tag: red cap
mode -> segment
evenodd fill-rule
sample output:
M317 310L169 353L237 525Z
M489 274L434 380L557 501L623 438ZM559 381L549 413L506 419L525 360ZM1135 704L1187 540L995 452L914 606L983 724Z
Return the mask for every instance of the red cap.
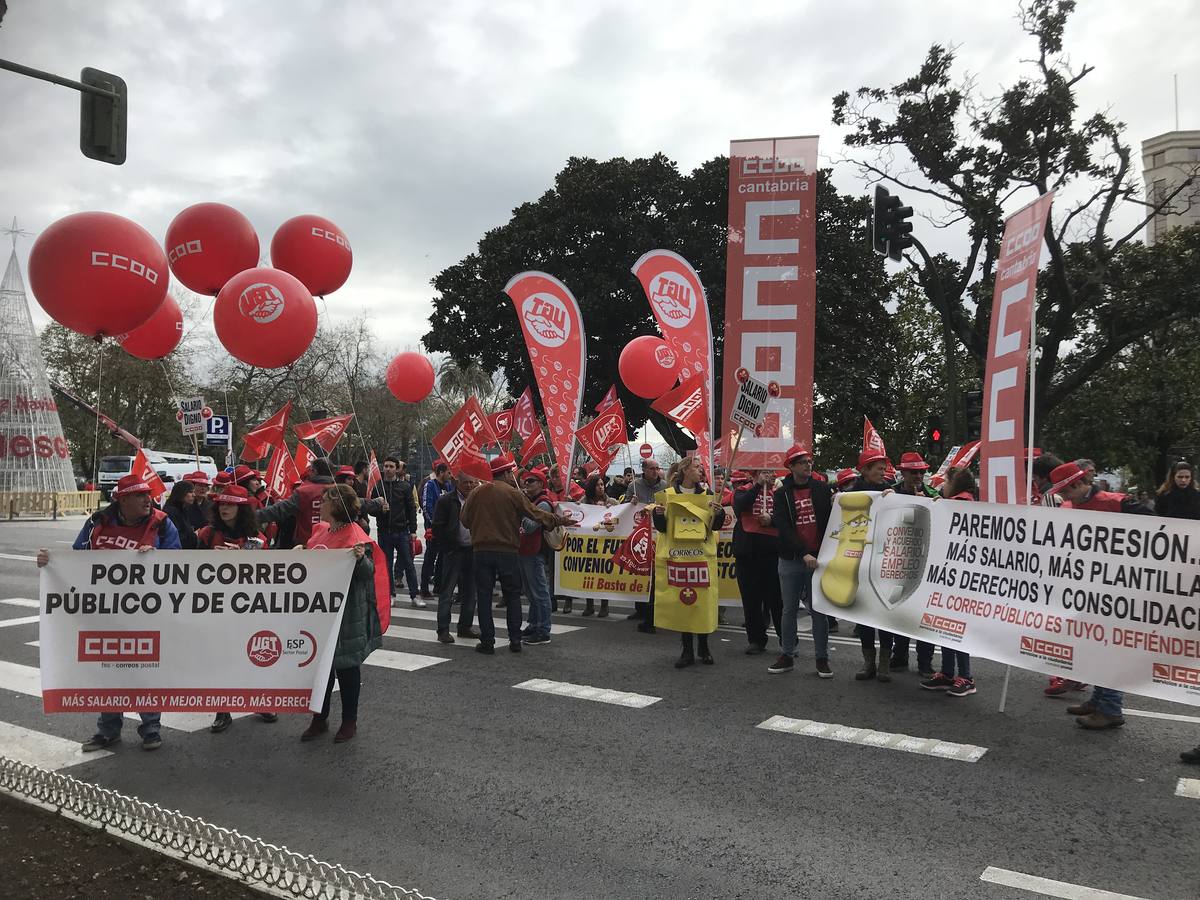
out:
M239 485L251 478L259 477L259 473L255 470L245 465L238 465L235 469L233 475L233 481Z
M852 468L843 468L836 473L836 482L838 487L842 488L855 481L859 474Z
M857 467L860 472L865 467L875 462L886 460L886 454L881 450L865 450L860 453Z
M742 470L738 470L731 473L730 482L732 485L747 484L751 482L752 480L748 473Z
M811 459L812 455L808 448L803 444L797 443L790 448L785 455L784 460L785 466L790 466L793 461L801 457L807 457Z
M354 477L356 474L354 467L349 465L346 465L339 467L336 473L336 477L349 476Z
M490 461L490 466L493 477L496 477L517 467L516 460L509 454L503 453Z
M215 504L232 504L241 505L250 503L248 492L246 488L235 484L231 484L224 487L214 501Z
M117 486L112 495L114 499L118 499L124 496L142 493L151 493L151 488L139 475L133 474L129 474L119 479Z
M195 485L199 484L210 485L212 483L205 472L198 470L196 471L184 476L182 480L187 481Z
M1064 488L1086 476L1087 472L1074 462L1067 462L1053 469L1050 474L1051 487L1045 492L1047 495L1056 494Z
M929 469L928 465L923 459L919 453L911 451L902 454L899 467L901 470L914 471L925 471Z
M224 471L220 471L216 476L213 482L214 485L224 485L233 483L233 476L231 473Z
M813 480L820 482L827 482L827 478L824 473L818 471L814 471L811 476Z
M522 476L522 481L535 480L539 481L545 488L548 484L548 476L544 468L539 467L530 470Z

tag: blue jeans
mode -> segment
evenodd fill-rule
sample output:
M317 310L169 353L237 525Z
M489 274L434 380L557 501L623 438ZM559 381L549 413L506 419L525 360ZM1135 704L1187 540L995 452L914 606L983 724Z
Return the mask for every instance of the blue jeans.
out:
M412 554L412 537L408 532L398 533L381 531L378 536L378 542L385 555L387 562L390 588L392 595L396 593L397 572L401 572L407 581L410 598L416 598L418 581Z
M932 661L935 648L933 644L924 641L916 640L916 647L918 671L922 673L928 672L932 672Z
M476 613L480 630L480 641L485 645L495 645L496 634L492 610L492 598L495 582L499 581L505 606L509 639L510 643L519 643L521 639L522 611L520 599L521 593L521 578L517 554L512 552L475 549L473 554L476 592Z
M1110 716L1121 716L1123 712L1123 691L1096 686L1094 686L1091 701L1101 713Z
M813 571L800 559L791 560L779 558L778 569L782 597L781 638L781 651L784 656L795 656L797 643L797 622L799 607L801 602L809 609L811 618L816 660L828 660L828 618L824 614L811 610L811 594Z
M545 560L540 553L528 556L519 556L519 562L523 587L529 599L529 612L528 617L531 634L549 636L551 629L551 609L550 590Z
M941 649L942 657L941 673L950 678L959 677L970 680L972 677L970 671L970 656L965 652L943 646Z
M121 732L123 724L123 716L121 712L101 712L97 721L97 732L107 738L118 736ZM158 734L160 728L161 712L144 712L139 714L142 723L138 728L138 735L144 738L149 735Z

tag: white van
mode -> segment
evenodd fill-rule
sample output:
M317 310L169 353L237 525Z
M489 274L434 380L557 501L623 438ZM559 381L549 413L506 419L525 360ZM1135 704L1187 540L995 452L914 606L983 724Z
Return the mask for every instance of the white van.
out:
M199 470L204 471L212 480L216 476L218 469L213 459L207 456L200 456L198 467L196 455L152 450L144 447L143 452L163 482L169 486L187 474ZM97 487L101 492L104 499L108 500L118 480L131 472L134 456L104 456L99 461L98 482Z

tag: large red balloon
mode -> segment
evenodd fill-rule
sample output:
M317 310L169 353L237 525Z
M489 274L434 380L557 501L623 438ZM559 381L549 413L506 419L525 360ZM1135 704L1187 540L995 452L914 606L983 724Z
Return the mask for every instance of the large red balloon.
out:
M68 328L91 337L112 336L130 332L148 320L163 302L170 281L166 256L151 235L133 221L107 212L84 212L63 217L41 233L32 247L28 267L30 284L37 301L53 319Z
M388 366L386 373L387 384L394 396L401 401L415 403L425 399L433 389L435 378L433 365L427 357L415 352L404 352L397 355Z
M663 339L649 335L643 335L632 340L623 349L619 358L619 373L622 381L629 390L638 396L647 399L657 398L672 388L675 384L679 362L669 345Z
M186 208L174 218L167 230L165 245L171 271L190 291L215 296L228 280L238 273L257 265L259 257L259 240L251 222L241 213L230 206L213 202L203 202Z
M130 332L116 337L116 341L125 351L138 358L146 360L159 360L170 354L178 345L183 335L183 315L175 299L168 295L158 309L149 320Z
M300 215L288 220L279 227L272 239L271 246L272 265L297 277L312 294L322 296L332 293L342 286L349 276L352 264L352 250L344 233L331 221L315 215Z
M296 361L309 348L317 328L317 310L312 295L295 277L273 268L261 267L239 273L227 282L217 296L213 313L215 329L222 345L236 358L250 365L266 368L284 367Z

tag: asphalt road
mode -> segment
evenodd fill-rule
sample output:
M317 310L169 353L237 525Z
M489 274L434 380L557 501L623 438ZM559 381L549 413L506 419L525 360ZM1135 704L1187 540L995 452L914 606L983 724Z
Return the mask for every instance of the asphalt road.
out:
M414 671L366 666L357 740L348 744L298 743L307 717L282 718L275 726L241 718L223 735L167 729L160 753L142 753L129 727L125 744L112 756L71 766L68 773L440 898L818 898L1002 898L1106 896L1190 900L1200 897L1199 800L1176 795L1180 778L1199 778L1200 771L1177 762L1178 751L1200 742L1200 709L1130 695L1128 707L1187 719L1129 716L1126 728L1097 734L1081 731L1063 711L1068 702L1042 697L1043 676L1013 670L1006 714L997 712L1003 668L974 659L979 693L963 700L919 690L915 673L897 675L890 685L852 680L861 658L845 626L831 658L836 678L823 682L811 672L811 643L803 640L796 672L773 676L765 672L770 657L746 657L744 637L734 629L719 631L713 645L716 664L675 671L676 634L639 635L619 612L606 620L557 615L555 625L586 626L514 656L501 648L493 658L416 639L385 638L385 648L449 660ZM39 544L66 551L79 522L0 524L0 600L37 597L32 553ZM776 715L985 748L977 761L758 728ZM93 733L90 716L41 714L40 698L0 685L0 722L77 741ZM37 611L0 601L0 663L37 667L37 624L3 625ZM642 709L513 687L534 678L661 698ZM1046 894L980 880L989 867L1064 883L1024 882ZM397 608L394 622L433 635L433 623ZM1074 885L1113 894L1069 893Z

